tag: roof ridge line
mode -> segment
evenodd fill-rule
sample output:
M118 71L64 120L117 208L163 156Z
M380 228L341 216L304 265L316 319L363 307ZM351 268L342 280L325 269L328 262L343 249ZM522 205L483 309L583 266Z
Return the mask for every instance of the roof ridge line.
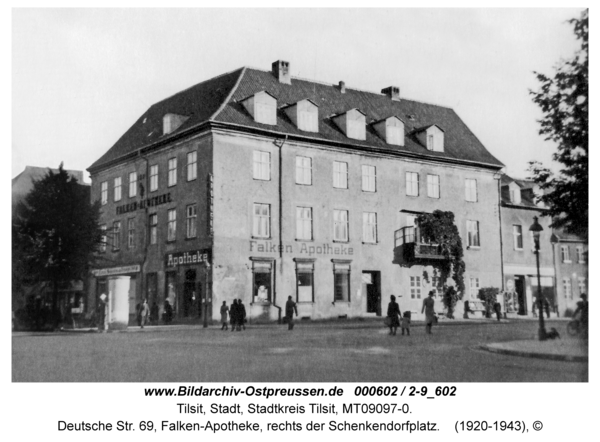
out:
M209 117L207 121L213 121L224 108L231 99L234 93L237 89L243 77L246 72L247 68L246 66L241 68L241 72L234 85L231 89L226 97L216 111Z
M289 75L293 79L319 84L325 86L337 87L335 83L328 82L296 76ZM425 101L421 101L410 98L402 98L400 99L417 103L440 107L441 108L453 110L453 108L448 106L430 102ZM384 97L386 95L382 93L372 90L349 87L346 83L346 90L350 89L357 92L368 93ZM271 71L251 66L247 66L246 68L255 70L261 72L267 73L271 73Z

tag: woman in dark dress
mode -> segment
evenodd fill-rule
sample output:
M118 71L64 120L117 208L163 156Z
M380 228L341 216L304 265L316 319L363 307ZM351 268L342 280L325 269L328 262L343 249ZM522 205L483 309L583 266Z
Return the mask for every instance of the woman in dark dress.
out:
M390 329L390 335L396 335L396 331L400 324L399 318L401 314L398 303L394 300L396 299L394 295L391 295L390 299L392 299L388 305L387 315Z

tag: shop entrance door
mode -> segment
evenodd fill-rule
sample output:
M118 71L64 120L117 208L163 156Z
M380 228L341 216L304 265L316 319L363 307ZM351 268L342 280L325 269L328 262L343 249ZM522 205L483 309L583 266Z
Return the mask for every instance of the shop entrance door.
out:
M362 277L363 283L363 294L366 294L367 302L367 313L374 313L378 316L381 316L381 301L380 278L380 271L363 271Z
M515 291L517 295L518 305L518 315L527 315L527 306L525 290L525 280L523 276L514 276L515 284Z
M182 313L184 317L188 317L194 315L194 305L197 298L196 287L196 271L190 269L185 272L185 278L183 294Z

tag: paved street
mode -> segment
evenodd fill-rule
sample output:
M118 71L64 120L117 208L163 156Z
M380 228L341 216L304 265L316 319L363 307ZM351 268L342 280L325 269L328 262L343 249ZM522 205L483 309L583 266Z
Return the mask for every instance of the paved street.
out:
M14 333L12 340L13 381L116 381L163 382L178 381L251 382L317 381L340 382L378 381L385 382L485 382L588 381L588 363L554 361L490 353L477 348L479 344L533 338L537 331L537 321L516 320L511 322L437 326L432 336L427 336L422 325L414 325L411 336L387 336L387 330L374 323L358 322L310 324L298 323L291 333L286 326L251 326L244 332L221 332L218 327L171 330L135 330L118 333L52 333L44 334ZM550 321L547 327L556 327L564 336L566 321Z

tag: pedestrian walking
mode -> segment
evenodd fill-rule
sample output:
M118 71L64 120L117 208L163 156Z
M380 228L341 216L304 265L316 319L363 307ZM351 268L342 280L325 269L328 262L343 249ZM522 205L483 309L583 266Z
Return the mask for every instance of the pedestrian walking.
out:
M546 313L547 318L549 319L550 317L550 304L547 298L544 296L542 301L543 305L543 308Z
M501 304L497 301L496 301L493 306L495 313L496 313L497 321L500 321L501 319Z
M138 326L141 326L141 313L142 303L140 302L139 301L136 305L135 309L136 313L136 321Z
M247 329L246 328L245 326L246 320L246 310L244 304L242 303L242 299L238 299L238 308L239 314L240 324L243 330Z
M396 335L396 331L400 324L399 319L401 313L395 296L391 294L390 299L391 299L388 305L387 316L390 330L389 335Z
M232 332L235 331L238 324L238 317L239 315L238 310L237 299L234 299L231 305L229 310L230 318L230 322L232 330Z
M589 314L589 304L587 300L587 296L584 292L580 296L581 300L577 302L577 307L573 314L573 318L580 314L581 331L584 338L588 338Z
M150 310L146 299L144 301L140 309L140 320L141 328L144 328L144 326L147 322L149 317Z
M434 294L435 294L433 290L429 292L428 297L423 300L422 311L421 313L425 313L426 331L427 335L432 333L432 327L435 320L435 315L434 304L435 302L433 298Z
M402 335L404 335L406 330L407 337L408 336L410 336L411 313L412 312L408 310L403 313L401 325Z
M292 330L294 326L293 318L294 312L296 316L298 315L296 303L293 301L291 296L288 296L288 301L286 302L285 311L285 315L286 321L288 324L288 330Z
M221 318L222 326L221 330L228 330L228 324L227 326L229 309L225 302L227 301L223 301L223 303L220 309Z

